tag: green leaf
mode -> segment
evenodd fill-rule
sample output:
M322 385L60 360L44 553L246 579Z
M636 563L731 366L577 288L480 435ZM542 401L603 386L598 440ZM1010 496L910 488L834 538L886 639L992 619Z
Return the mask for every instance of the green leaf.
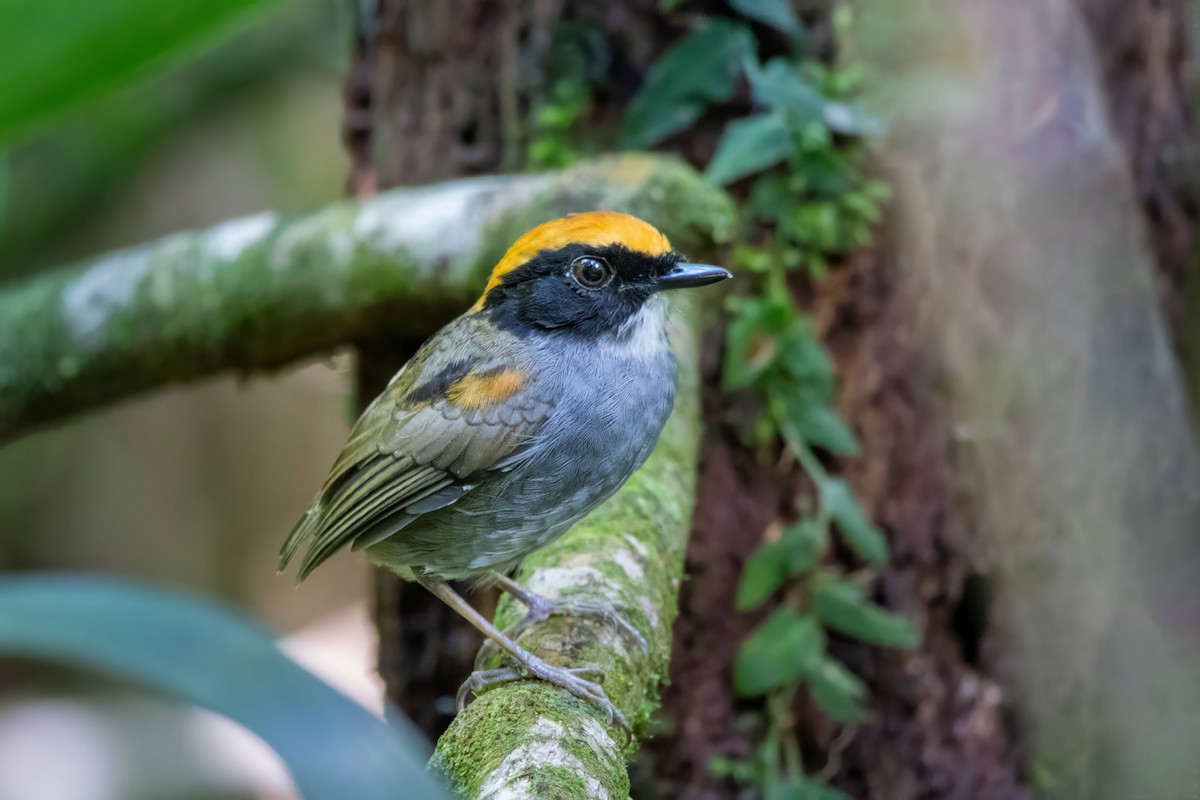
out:
M749 245L741 244L734 247L734 262L737 267L752 272L767 273L772 269L775 261L773 253L760 247Z
M816 667L805 674L813 700L835 721L846 723L858 723L866 717L861 702L866 693L866 687L861 681L838 662L829 658L823 658Z
M797 576L808 572L817 564L828 545L826 528L811 521L805 520L796 523L784 529L779 540L785 555L785 569L788 576Z
M388 726L286 657L266 634L229 611L208 600L107 579L41 576L0 579L0 653L87 667L138 682L174 698L226 716L258 735L283 758L303 796L309 800L334 800L351 797L366 800L389 800L402 796L442 798L447 795L424 768L428 752L417 732L399 720Z
M772 782L764 789L763 800L853 800L846 795L818 781L800 776L795 776Z
M10 187L9 178L9 170L7 153L0 149L0 230L4 229L6 221Z
M780 353L779 338L795 324L796 312L790 301L762 298L745 300L734 307L734 315L728 326L723 378L726 388L741 388L752 385L762 373L771 367Z
M783 585L788 576L788 552L782 540L761 544L748 558L742 573L737 592L735 604L737 610L745 612L758 607Z
M777 222L797 201L797 194L792 187L793 176L781 174L764 174L754 181L746 206L747 212L756 219L767 222Z
M817 403L803 393L793 392L783 399L782 407L786 409L788 419L807 443L835 455L854 456L859 454L858 442L852 431L847 427L832 409L821 403Z
M741 696L755 696L763 694L774 688L799 681L807 672L816 668L824 652L824 635L822 629L811 616L800 616L793 607L779 608L741 644L735 657L734 668L734 682L736 690Z
M830 786L820 783L812 783L812 793L807 800L855 800L852 797Z
M818 88L804 78L792 62L784 58L775 58L761 66L751 58L745 60L745 70L756 100L771 110L785 114L792 124L823 120L827 100Z
M786 777L781 779L768 780L763 792L763 800L811 800L807 781L800 777Z
M727 125L717 146L716 151L706 170L708 177L716 183L723 185L769 168L786 159L792 148L791 134L782 116L775 114L765 114L735 120Z
M756 779L757 767L753 761L714 757L709 760L709 770L711 774L719 778L728 779L740 783L750 783Z
M191 51L224 32L254 9L264 8L277 0L88 0L66 4L40 0L12 0L0 3L0 53L0 145L72 106L125 85L152 68Z
M629 104L620 133L622 146L634 148L646 148L694 124L709 107L732 98L742 57L753 50L753 37L746 27L721 20L710 20L706 27L687 36L662 55L649 72L645 83Z
M832 398L835 380L835 368L832 360L828 353L808 324L804 322L795 326L782 345L779 363L791 377L811 388L816 396L826 399Z
M743 17L766 25L801 40L806 32L788 0L728 0L729 6Z
M821 504L825 512L834 521L847 544L860 556L871 563L882 564L887 561L888 551L887 543L882 531L873 525L857 504L849 487L842 480L830 478L822 482L820 489Z
M858 586L832 575L821 575L815 583L812 598L815 613L827 626L847 635L869 643L885 646L908 648L915 647L919 640L915 627L904 617L888 612L868 601Z
M824 201L816 200L796 207L788 219L784 220L787 232L800 242L820 252L837 252L839 248L838 234L839 228L839 209L832 201Z

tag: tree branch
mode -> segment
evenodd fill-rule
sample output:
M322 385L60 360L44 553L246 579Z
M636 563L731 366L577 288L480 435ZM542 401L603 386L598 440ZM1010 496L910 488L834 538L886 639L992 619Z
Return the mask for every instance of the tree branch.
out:
M724 235L732 216L728 199L696 173L678 162L642 156L613 156L547 175L480 178L387 193L362 204L342 203L293 220L267 214L231 221L206 231L177 235L32 280L0 293L0 442L84 411L163 385L194 380L227 369L247 372L277 368L301 358L379 333L420 339L469 304L507 245L527 228L561 213L598 208L616 208L642 216L666 231L679 248L696 248Z
M551 663L571 666L596 665L604 676L604 690L635 728L644 725L658 705L658 687L667 674L673 625L693 504L700 428L695 327L691 318L680 320L672 337L680 366L680 384L675 409L650 459L617 495L553 544L525 559L518 581L539 594L618 604L619 613L642 633L650 647L646 653L619 632L594 617L552 618L524 634L520 644ZM565 800L626 800L630 790L621 734L592 706L553 686L535 681L492 688L460 712L438 744L432 764L462 797L483 800L518 798ZM517 621L524 610L507 596L503 598L496 622L503 628Z

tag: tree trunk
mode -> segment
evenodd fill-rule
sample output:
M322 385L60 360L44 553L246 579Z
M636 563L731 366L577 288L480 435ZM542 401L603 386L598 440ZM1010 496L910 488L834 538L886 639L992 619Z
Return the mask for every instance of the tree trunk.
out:
M887 531L894 555L878 581L877 600L922 622L923 643L913 652L898 652L837 641L835 648L870 686L870 719L849 737L841 736L809 708L796 709L810 764L859 800L909 798L1028 798L1023 762L989 646L989 590L962 505L955 422L918 337L920 306L902 299L896 241L885 230L875 247L848 260L814 290L800 286L838 363L841 385L840 411L863 441L863 457L839 464L872 517ZM578 22L602 33L610 50L609 65L587 119L600 144L655 58L681 33L658 14L654 0L623 0L602 4L573 0L504 4L473 0L379 0L373 58L373 161L382 187L521 167L538 76L557 30ZM733 611L734 588L744 560L771 524L786 514L791 490L714 426L705 440L696 510L663 713L664 733L647 744L634 780L638 797L735 799L738 788L710 774L713 757L745 757L751 741L735 720L746 708L732 696L730 669L736 645L754 621ZM1140 197L1158 262L1164 308L1178 327L1182 279L1193 249L1196 208L1190 188L1174 178L1174 165L1189 163L1190 134L1182 70L1184 0L1075 0L1087 21L1112 116ZM474 634L422 590L380 577L381 668L392 695L435 736L451 719L445 703L470 668L476 645ZM707 118L704 127L671 139L671 147L695 163L702 163L723 120ZM720 338L713 333L704 344L705 417L712 424L721 407L717 385ZM364 358L364 368L382 381L404 358L393 359ZM756 29L764 52L780 46L769 31ZM1053 13L1052 0L1032 0L1024 5ZM979 0L1002 13L1008 0ZM704 12L722 13L720 4L696 4ZM365 397L378 383L362 384Z
M845 646L847 660L870 685L876 714L859 730L841 756L836 783L857 798L1006 798L1027 796L1029 748L1037 745L1021 730L1011 730L1008 665L1013 639L997 628L989 612L991 587L979 532L969 530L962 500L971 488L960 455L963 447L939 374L930 372L920 316L928 312L920 298L900 296L898 239L885 238L873 252L862 254L822 286L815 308L842 374L841 410L863 438L864 457L846 463L845 471L874 518L888 530L894 557L880 580L882 602L924 620L924 640L917 652L903 653L856 645ZM1122 145L1157 260L1161 305L1176 334L1180 332L1183 272L1192 259L1196 214L1190 188L1173 177L1172 164L1187 163L1191 150L1187 92L1183 88L1184 4L1114 0L1080 0L1109 115ZM1019 63L1047 68L1037 101L1055 103L1047 134L1022 145L1032 152L1047 153L1063 141L1051 138L1079 121L1069 91L1080 83L1061 74L1087 62L1070 62L1073 9L1040 0L1016 3L976 2L982 15L1008 18L990 33L1019 31L1020 40L1007 42L1013 57L1038 45L1043 51Z
M1184 289L1189 268L1194 261L1197 212L1196 159L1192 114L1195 87L1189 84L1187 31L1192 27L1187 0L1076 0L1091 34L1113 128L1123 144L1157 262L1161 301L1176 342L1182 334Z

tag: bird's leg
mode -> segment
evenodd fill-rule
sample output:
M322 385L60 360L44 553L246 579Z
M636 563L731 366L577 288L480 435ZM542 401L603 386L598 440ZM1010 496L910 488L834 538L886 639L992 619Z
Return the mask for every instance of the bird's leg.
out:
M527 614L504 633L514 640L531 627L554 616L597 616L625 635L644 652L649 652L648 643L641 633L618 613L618 607L609 603L567 599L555 600L536 594L499 571L491 570L488 575L501 589L511 595L527 608ZM490 655L481 650L476 667Z
M477 694L487 688L506 683L522 680L529 677L520 668L508 667L502 667L494 669L474 671L460 687L456 696L456 703L458 710L462 710L468 702L468 695ZM582 678L603 679L603 674L595 665L565 669L573 675Z
M532 676L562 688L579 698L599 707L609 718L610 722L615 722L629 735L630 728L622 713L611 702L600 685L585 679L583 675L597 676L596 667L566 668L552 666L521 647L494 626L459 595L442 579L413 570L416 580L463 617L518 663L520 670L505 669L474 672L459 692L458 698L460 710L464 703L467 691L477 693L492 686Z

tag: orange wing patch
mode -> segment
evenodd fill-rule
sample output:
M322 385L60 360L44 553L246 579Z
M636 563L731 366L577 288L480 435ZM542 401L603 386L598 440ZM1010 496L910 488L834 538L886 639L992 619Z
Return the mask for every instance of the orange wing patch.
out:
M526 385L528 376L524 371L514 368L503 368L484 372L470 372L450 386L447 392L447 399L456 406L465 410L481 409L501 404L511 398Z
M575 243L599 247L620 244L632 250L654 256L670 252L672 248L667 238L654 227L640 219L627 214L611 211L596 211L573 214L544 223L521 236L509 249L493 270L482 296L473 310L479 310L487 294L501 282L503 276L524 264L544 250L553 250Z

